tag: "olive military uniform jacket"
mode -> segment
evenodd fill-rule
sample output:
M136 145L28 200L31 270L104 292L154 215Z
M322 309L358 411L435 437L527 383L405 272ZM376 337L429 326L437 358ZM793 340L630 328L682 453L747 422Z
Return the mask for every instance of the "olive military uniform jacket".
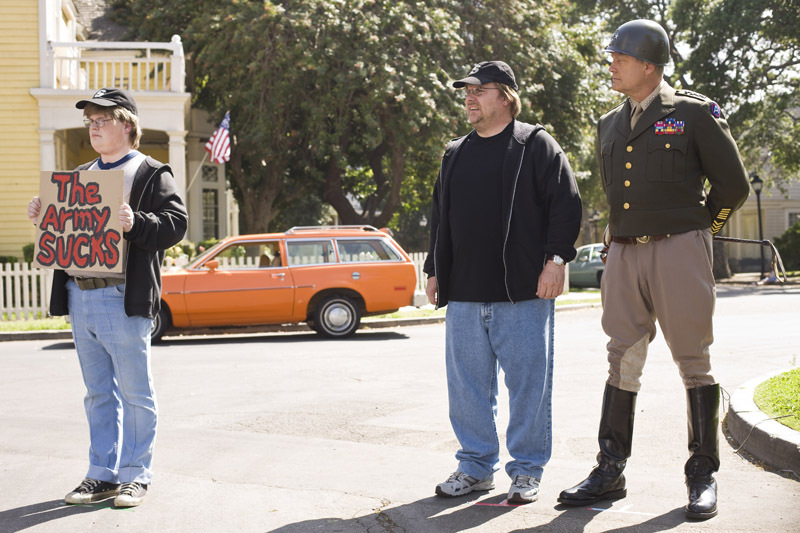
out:
M626 237L683 233L691 230L711 228L713 234L719 231L731 213L745 201L749 193L749 181L736 145L718 105L701 95L688 91L677 91L664 82L658 94L639 118L632 132L630 125L631 107L629 99L602 117L598 123L597 152L603 184L610 208L609 229L612 236ZM706 178L711 189L705 191Z

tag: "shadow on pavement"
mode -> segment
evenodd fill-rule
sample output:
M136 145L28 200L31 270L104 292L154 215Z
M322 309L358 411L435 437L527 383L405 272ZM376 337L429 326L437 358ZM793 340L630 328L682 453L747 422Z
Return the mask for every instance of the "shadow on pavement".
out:
M304 533L316 531L325 532L334 531L341 533L371 531L456 533L477 528L507 513L524 512L525 506L509 506L501 505L505 499L504 494L479 500L467 501L463 498L449 499L430 497L411 503L385 509L381 508L350 519L332 518L322 518L294 523L272 530L273 533ZM559 504L554 509L562 512L548 523L526 529L514 529L512 533L535 532L581 532L601 513L589 509L564 506ZM671 530L687 522L682 508L677 508L662 515L653 517L646 521L611 530L620 533L655 532Z
M92 512L104 509L114 509L112 498L100 503L81 505L69 505L61 499L37 503L0 512L0 533L13 533L68 516ZM58 531L59 527L55 526L51 530Z
M163 338L159 343L152 345L157 348L173 345L189 346L195 344L212 344L216 343L233 344L278 343L284 344L289 343L320 342L330 341L337 342L340 340L322 337L313 332L303 333L271 333L239 335L235 334L217 334L206 337L194 336L181 337L177 336ZM407 335L397 331L363 330L352 336L341 340L349 342L363 342L408 339ZM64 348L64 342L60 346Z
M592 509L580 507L572 507L559 504L554 509L563 512L546 524L530 528L512 530L510 533L555 532L583 532L587 525L602 512L607 508L597 506ZM609 533L613 532L620 533L640 533L665 531L674 529L688 521L681 506L659 516L655 516L644 522L638 522L628 526L605 530Z
M415 502L386 509L380 508L350 519L332 518L324 518L304 521L291 524L272 530L272 533L306 533L315 531L340 533L372 531L387 531L413 533L433 532L442 533L455 533L478 527L499 516L515 510L517 506L493 506L501 503L506 497L502 495L484 499L478 502L488 506L469 505L465 507L452 510L470 502L464 497L449 499L434 496L422 499Z
M59 342L44 346L41 349L45 351L50 350L57 350L74 349L74 341L66 341L64 342Z

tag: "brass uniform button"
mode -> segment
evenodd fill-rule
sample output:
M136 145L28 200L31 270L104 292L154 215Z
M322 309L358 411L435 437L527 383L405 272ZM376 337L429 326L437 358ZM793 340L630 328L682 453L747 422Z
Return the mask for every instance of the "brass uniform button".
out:
M629 180L625 180L624 182L624 186L626 187L630 187L631 183Z
M668 149L672 146L671 145L670 143L666 143L665 146L666 149Z
M633 146L629 146L631 145L627 146L627 152L632 152L633 150Z
M626 202L623 204L623 208L626 210L628 210L630 208L630 204Z
M625 165L626 169L630 169L632 168L632 164L629 162L628 161Z

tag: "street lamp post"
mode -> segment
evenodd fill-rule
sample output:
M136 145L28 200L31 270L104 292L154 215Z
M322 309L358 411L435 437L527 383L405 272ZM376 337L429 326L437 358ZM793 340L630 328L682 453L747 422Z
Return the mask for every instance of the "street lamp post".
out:
M598 242L597 233L597 224L600 219L600 213L596 208L591 214L587 220L591 224L592 230L592 234L593 242Z
M763 242L762 216L761 211L760 195L763 188L763 180L755 173L751 175L751 184L757 199L757 212L758 222L759 240ZM764 279L764 250L763 246L760 246L760 279Z

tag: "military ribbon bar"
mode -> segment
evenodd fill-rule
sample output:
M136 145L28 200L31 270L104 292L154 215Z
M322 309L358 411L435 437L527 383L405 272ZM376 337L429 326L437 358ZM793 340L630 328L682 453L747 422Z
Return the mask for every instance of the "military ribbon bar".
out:
M685 121L679 121L673 118L669 118L663 121L657 121L655 124L655 135L684 135Z

